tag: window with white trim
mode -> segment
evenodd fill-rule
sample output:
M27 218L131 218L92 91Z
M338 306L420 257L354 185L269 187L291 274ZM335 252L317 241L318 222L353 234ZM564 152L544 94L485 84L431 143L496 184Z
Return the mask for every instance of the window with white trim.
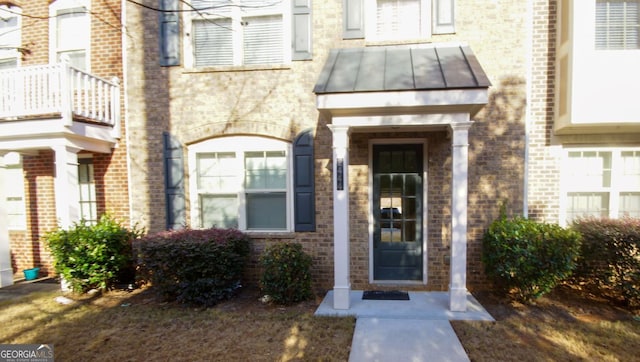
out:
M596 7L595 49L602 50L640 49L640 0L596 0Z
M78 157L78 177L79 195L80 217L89 224L93 225L97 223L98 219L97 212L97 206L93 160L91 157Z
M291 61L291 25L290 21L291 5L290 0L192 0L190 6L198 11L191 11L186 31L192 37L186 44L191 48L192 64L195 67L252 65L261 64L281 64Z
M568 223L580 217L601 217L618 218L627 216L632 217L640 217L640 149L587 149L583 150L567 150L562 181L565 189L565 219Z
M426 0L375 0L375 6L368 6L366 9L367 23L372 25L366 28L367 32L366 38L369 40L408 40L424 38L430 36L430 12L428 6L430 6L430 1Z
M89 57L90 51L91 28L90 23L89 1L85 0L58 0L50 5L50 29L51 33L50 37L51 57L50 62L55 63L67 59L70 65L80 70L89 71L90 67Z
M192 193L192 225L205 228L213 227L236 228L249 231L290 231L292 227L291 214L292 204L290 172L290 143L258 137L238 136L208 140L189 148L189 162L192 176L190 182Z
M455 32L455 0L343 0L343 38L348 39L364 38L368 41L399 42L428 40L433 34L450 34Z
M21 23L20 8L14 7L10 7L6 5L0 5L0 70L5 69L9 69L17 67L19 63L20 55L19 49L21 46Z
M9 230L26 230L26 216L25 195L24 188L25 188L23 167L21 157L18 153L12 152L3 157L4 166L1 170L4 183L5 198L4 202L7 214L7 226Z

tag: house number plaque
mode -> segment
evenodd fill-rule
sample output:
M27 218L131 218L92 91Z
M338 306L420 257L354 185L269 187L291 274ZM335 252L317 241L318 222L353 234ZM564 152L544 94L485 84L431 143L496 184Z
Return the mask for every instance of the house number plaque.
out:
M344 174L344 161L342 158L338 158L340 159L337 159L336 168L336 184L337 190L343 190L344 188L344 178L343 180Z

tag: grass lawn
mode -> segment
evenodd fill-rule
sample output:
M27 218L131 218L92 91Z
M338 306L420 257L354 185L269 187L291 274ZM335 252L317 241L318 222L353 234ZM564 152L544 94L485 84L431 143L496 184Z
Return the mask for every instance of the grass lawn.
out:
M247 289L235 298L208 309L196 308L158 302L143 289L132 292L114 291L92 296L65 295L75 302L65 305L53 300L63 293L57 292L31 294L23 299L0 302L0 343L8 344L29 343L53 343L56 361L347 361L355 322L354 318L312 317L321 298L289 307L282 307L260 303L258 291ZM484 293L475 296L495 318L497 322L451 322L472 361L637 361L640 349L640 311L620 308L580 293L561 289L529 306L508 303Z

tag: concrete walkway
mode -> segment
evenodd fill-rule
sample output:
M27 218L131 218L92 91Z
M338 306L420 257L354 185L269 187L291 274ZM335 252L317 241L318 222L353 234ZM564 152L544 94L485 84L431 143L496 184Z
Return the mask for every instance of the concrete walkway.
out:
M449 322L451 320L474 320L495 321L492 317L470 293L467 297L467 312L452 312L448 310L448 292L409 292L410 301L374 300L362 300L362 291L352 291L350 295L350 310L333 310L333 292L329 291L314 315L323 316L353 316L357 318L349 360L350 362L371 361L431 361L435 362L446 361L469 361L465 351Z
M18 280L13 285L0 288L0 301L18 298L29 295L29 294L39 292L46 292L60 290L61 287L59 282L52 278L40 278L32 281Z

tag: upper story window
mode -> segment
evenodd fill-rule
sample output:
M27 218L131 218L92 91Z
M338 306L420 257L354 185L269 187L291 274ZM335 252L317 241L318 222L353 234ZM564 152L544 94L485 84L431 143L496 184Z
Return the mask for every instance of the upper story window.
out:
M621 217L640 217L640 149L586 149L584 150L571 150L566 154L565 163L562 179L564 186L566 222L571 222L577 218L586 216L616 218Z
M290 1L262 0L191 0L191 6L199 11L190 11L190 20L186 25L186 32L192 37L186 46L191 47L192 63L194 67L251 65L258 64L280 64L289 62L291 58L291 5Z
M454 0L344 0L344 14L343 21L345 38L365 38L369 41L412 41L430 38L434 34L445 34L454 32Z
M192 199L192 224L204 228L214 227L237 228L250 231L290 231L292 227L292 195L290 143L258 137L226 137L207 141L190 147L189 158L191 179Z
M58 0L50 5L50 15L51 17L50 30L51 63L55 63L67 58L71 66L81 70L89 71L90 65L89 61L90 47L90 24L89 1L85 0Z
M367 23L372 25L367 28L366 38L370 40L401 40L418 39L430 36L429 30L430 20L428 17L430 1L426 0L377 0L366 8L367 14Z
M596 5L596 28L595 45L596 49L601 50L640 49L640 0L597 0Z
M7 69L17 67L20 57L19 49L21 45L21 25L20 8L14 7L9 7L3 4L0 8L0 69Z

